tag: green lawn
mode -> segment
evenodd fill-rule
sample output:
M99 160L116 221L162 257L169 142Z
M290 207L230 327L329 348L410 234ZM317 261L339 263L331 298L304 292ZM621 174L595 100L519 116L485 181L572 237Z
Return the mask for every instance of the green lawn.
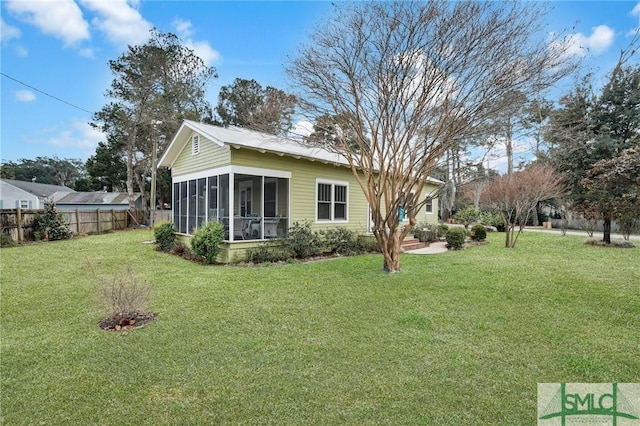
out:
M399 275L381 273L382 257L373 255L303 264L250 267L203 266L152 250L150 231L131 231L1 250L1 424L134 424L138 425L183 424L433 424L438 425L535 424L537 382L640 382L640 249L619 249L585 246L581 237L524 233L513 251L503 248L503 234L490 234L487 246L430 256L403 255ZM128 265L154 283L153 311L160 315L155 323L125 334L100 330L97 325L103 314L95 296L95 280L86 265L89 258L100 274L111 274Z

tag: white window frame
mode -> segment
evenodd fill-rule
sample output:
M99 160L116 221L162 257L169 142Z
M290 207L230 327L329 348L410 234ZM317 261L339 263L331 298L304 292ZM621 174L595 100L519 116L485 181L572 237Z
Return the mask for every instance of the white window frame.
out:
M425 210L426 214L434 214L433 204L434 200L434 197L430 196L427 197L427 201L425 203Z
M20 208L23 209L29 209L29 200L20 200Z
M347 223L349 220L349 182L317 178L315 185L315 197L314 201L315 211L315 223ZM329 219L318 219L318 188L320 184L331 185L330 217ZM335 186L344 186L346 189L346 193L345 218L335 219Z

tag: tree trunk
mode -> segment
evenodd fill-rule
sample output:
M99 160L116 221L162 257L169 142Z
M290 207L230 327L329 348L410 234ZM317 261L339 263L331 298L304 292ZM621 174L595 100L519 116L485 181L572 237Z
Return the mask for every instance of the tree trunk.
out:
M507 174L509 175L513 174L513 157L512 134L512 128L511 123L509 118L509 123L507 124L506 133L506 138L505 142L507 161Z
M384 259L383 270L390 273L396 273L400 271L400 242L397 234L394 238L390 239L387 245L383 246L383 253Z
M376 236L384 258L383 267L384 272L396 273L400 271L400 236L398 232L397 226L392 229L382 225L376 233Z
M505 236L506 238L505 243L505 247L507 248L511 248L511 235L513 231L513 228L509 223L506 227L505 232Z
M133 154L129 153L127 161L127 178L126 182L129 204L129 209L135 209L134 192L134 169L132 155Z
M606 244L611 244L611 218L604 218L603 229L603 242Z

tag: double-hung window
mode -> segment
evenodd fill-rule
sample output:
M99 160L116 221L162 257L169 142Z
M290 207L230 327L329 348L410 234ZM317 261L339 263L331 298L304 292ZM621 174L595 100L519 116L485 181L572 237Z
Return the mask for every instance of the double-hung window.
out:
M425 205L426 213L433 213L433 198L431 197L427 197Z
M348 184L344 182L335 182L318 180L317 184L316 199L317 203L316 212L316 221L348 221Z

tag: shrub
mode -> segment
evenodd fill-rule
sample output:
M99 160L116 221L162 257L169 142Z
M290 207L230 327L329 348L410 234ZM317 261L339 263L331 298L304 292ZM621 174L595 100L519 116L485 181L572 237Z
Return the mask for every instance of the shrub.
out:
M463 248L466 236L465 230L457 227L451 229L447 232L445 237L447 244L447 248L454 250L459 250Z
M381 249L378 242L374 237L368 236L359 236L359 243L362 249L362 252L367 253L380 253Z
M492 226L496 228L500 227L500 226L504 227L504 225L500 216L500 215L495 212L487 210L483 210L479 215L478 222L486 226Z
M331 229L320 232L324 237L326 247L328 251L345 256L356 255L363 252L363 248L356 233L344 227L339 227Z
M480 224L477 224L472 227L470 232L470 236L473 241L484 241L486 238L486 234L487 234L486 230L484 226Z
M33 223L34 229L34 235L36 239L57 240L69 239L72 235L69 226L68 222L65 221L61 214L56 211L54 202L46 201L44 207L44 213L38 213L35 218Z
M4 234L5 233L0 233L0 247L15 247L17 244L10 235Z
M261 245L247 249L245 253L245 262L256 263L275 262L284 261L291 258L291 254L281 248L272 244L261 244Z
M212 264L220 252L224 237L224 225L215 221L209 221L204 224L202 228L195 230L191 239L191 248L196 255L201 256L206 264Z
M589 237L593 237L593 234L595 230L597 230L598 225L598 221L594 219L582 219L580 223L580 228L584 230L587 234Z
M465 226L473 222L477 222L480 215L480 213L474 206L470 206L465 209L457 212L453 216L456 220L465 224Z
M438 239L444 238L449 229L448 225L444 224L439 224L437 227L437 235Z
M623 236L625 240L628 240L630 235L636 233L640 228L640 219L631 215L623 215L617 220L617 224L620 232Z
M418 224L414 230L414 237L418 239L421 242L426 243L430 243L438 240L438 230L437 226L430 224Z
M170 252L174 247L176 243L176 230L172 222L166 221L155 225L154 229L154 233L156 244L156 249L165 252Z
M304 258L313 256L322 253L323 244L318 233L318 232L312 230L309 221L303 221L302 223L298 222L293 223L289 230L288 237L281 240L281 248L291 253L295 258Z
M147 311L152 291L152 286L137 275L130 265L113 276L105 277L98 277L99 285L98 289L100 298L111 318L118 318L134 316Z

